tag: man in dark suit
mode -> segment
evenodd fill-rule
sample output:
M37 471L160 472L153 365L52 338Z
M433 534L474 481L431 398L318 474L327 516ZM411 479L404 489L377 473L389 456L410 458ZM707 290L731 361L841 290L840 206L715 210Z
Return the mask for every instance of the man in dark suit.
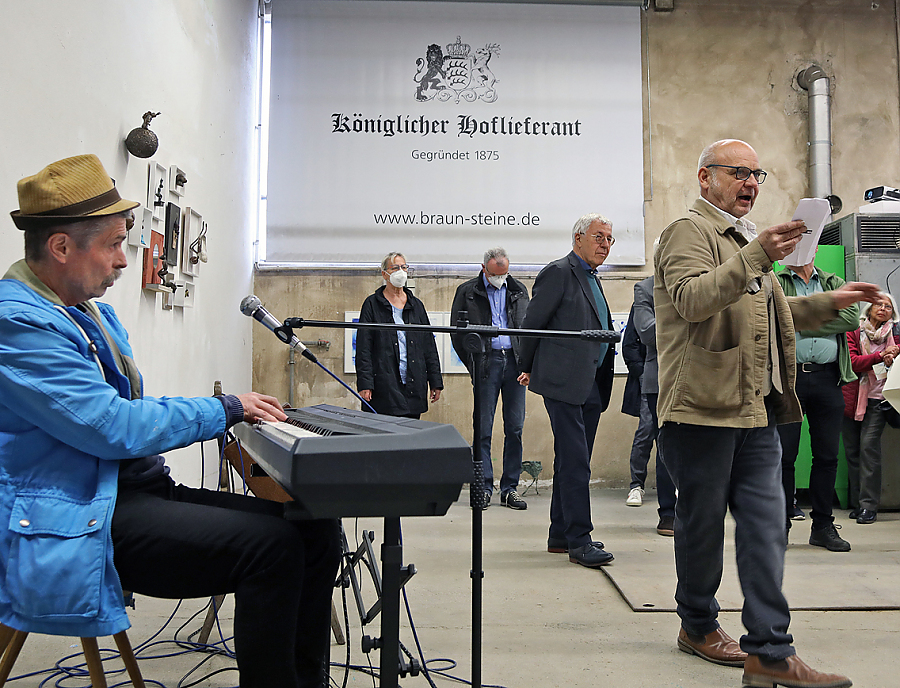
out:
M602 543L591 541L592 524L589 489L591 453L600 416L608 405L612 388L614 347L607 343L577 339L546 339L524 338L521 347L522 372L519 381L544 398L554 436L554 476L550 512L548 552L568 552L570 562L594 568L610 563L614 556L603 549ZM547 265L537 276L523 325L523 329L578 330L612 329L611 315L596 274L596 268L604 262L614 243L611 221L598 213L581 216L573 228L573 250L566 256Z

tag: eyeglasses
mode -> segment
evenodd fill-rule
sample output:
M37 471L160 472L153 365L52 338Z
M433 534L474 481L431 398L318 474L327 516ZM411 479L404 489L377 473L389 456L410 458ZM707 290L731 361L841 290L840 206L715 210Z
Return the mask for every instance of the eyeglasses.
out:
M401 265L392 265L387 268L386 272L392 273L397 271L399 268L407 272L409 271L409 267L406 263Z
M600 244L606 242L611 248L615 241L614 237L601 234L594 234L592 235L584 235L589 238L595 243Z
M745 166L737 166L717 164L711 164L706 166L707 168L716 167L728 168L734 171L733 173L736 179L740 181L748 180L751 174L753 175L758 183L762 184L765 180L767 173L760 169L752 170Z

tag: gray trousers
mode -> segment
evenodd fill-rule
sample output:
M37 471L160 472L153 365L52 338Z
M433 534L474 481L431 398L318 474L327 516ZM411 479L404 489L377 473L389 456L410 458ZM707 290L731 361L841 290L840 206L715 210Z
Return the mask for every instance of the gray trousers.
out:
M849 489L848 501L852 509L858 507L878 512L882 487L882 469L881 438L886 422L884 413L878 406L881 401L869 399L863 420L859 421L843 416L843 438L848 469Z

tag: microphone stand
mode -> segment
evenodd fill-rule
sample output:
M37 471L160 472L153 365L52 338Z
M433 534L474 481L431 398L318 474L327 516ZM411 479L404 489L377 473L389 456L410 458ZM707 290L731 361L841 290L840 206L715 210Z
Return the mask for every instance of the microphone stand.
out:
M619 333L609 330L564 331L560 330L530 330L501 328L490 325L473 325L468 323L467 311L458 311L458 326L440 326L409 324L350 322L303 319L299 317L287 318L282 326L274 328L275 335L283 342L289 344L293 337L293 328L312 327L441 333L463 335L464 350L472 355L473 368L472 377L474 398L473 419L473 481L470 485L470 505L473 511L472 528L472 568L470 572L472 583L472 653L471 688L482 688L481 676L483 560L482 528L485 497L481 440L481 394L483 354L490 339L502 335L517 337L577 339L613 343L620 341ZM384 540L382 546L382 636L375 646L380 648L380 666L381 688L398 688L399 629L399 610L402 567L402 545L400 541L400 518L386 517Z

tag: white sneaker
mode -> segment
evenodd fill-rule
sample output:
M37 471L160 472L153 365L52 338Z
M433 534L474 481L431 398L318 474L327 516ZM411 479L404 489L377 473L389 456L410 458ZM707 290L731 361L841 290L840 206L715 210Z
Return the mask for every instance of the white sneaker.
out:
M642 498L644 493L643 489L639 487L635 487L630 490L627 497L625 502L627 506L640 507L642 504Z

